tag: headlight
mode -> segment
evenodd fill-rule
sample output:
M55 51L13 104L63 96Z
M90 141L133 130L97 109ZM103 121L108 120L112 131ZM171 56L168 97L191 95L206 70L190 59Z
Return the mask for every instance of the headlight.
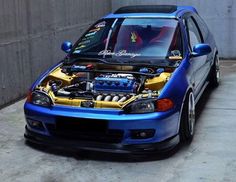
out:
M166 99L143 99L132 102L132 103L125 107L125 111L126 113L135 114L147 113L158 112L164 112L169 110L173 108L174 106L174 104L172 100L168 99L164 98Z
M126 107L125 111L128 113L134 113L132 114L137 113L137 114L140 113L150 113L155 111L156 109L155 104L155 100L151 99L141 99L143 100L139 100L132 103Z
M50 107L52 103L51 98L50 100L49 96L44 93L36 91L34 92L32 92L31 97L31 103L37 105L43 106L46 107Z

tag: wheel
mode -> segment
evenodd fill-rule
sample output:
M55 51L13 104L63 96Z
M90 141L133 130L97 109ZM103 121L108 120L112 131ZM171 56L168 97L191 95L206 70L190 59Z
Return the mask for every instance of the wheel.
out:
M214 88L218 87L220 80L220 73L219 58L217 54L214 61L214 62L211 69L210 74L209 80L210 84L211 87Z
M180 137L181 142L191 142L194 135L195 123L195 101L194 96L192 91L190 91L187 95L185 100L184 103L182 112L181 116L180 127L179 131Z

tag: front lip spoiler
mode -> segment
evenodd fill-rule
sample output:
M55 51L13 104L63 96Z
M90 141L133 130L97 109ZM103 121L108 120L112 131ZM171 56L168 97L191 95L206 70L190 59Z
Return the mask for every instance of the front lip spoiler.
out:
M63 149L82 150L113 153L122 154L149 154L154 153L167 152L171 150L176 147L179 143L180 139L179 140L179 135L177 135L166 140L162 142L157 143L141 144L131 144L127 145L119 144L101 143L88 141L72 141L46 136L30 131L26 125L25 129L25 133L24 136L26 140L32 143Z

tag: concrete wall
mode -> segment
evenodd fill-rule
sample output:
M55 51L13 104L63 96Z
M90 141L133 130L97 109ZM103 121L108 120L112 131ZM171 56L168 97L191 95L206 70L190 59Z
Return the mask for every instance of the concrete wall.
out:
M112 0L112 7L113 11L121 6L129 5L144 4L168 4L187 5L191 5L195 7L206 22L213 33L215 37L220 53L220 57L225 58L236 58L236 0L167 0L118 0Z
M64 55L62 51L60 51L60 46L63 40L71 40L73 43L89 25L97 19L106 14L111 10L111 0L98 0L1 0L0 3L0 107L23 96L32 83L39 75L43 71L53 64L59 61Z
M85 0L1 0L0 3L0 107L25 95L29 87L39 74L53 64L59 61L64 55L60 48L62 40L71 40L73 43L89 25L97 19L111 11L116 9L121 6L127 5L144 4L167 4L192 5L197 8L199 12L206 21L215 36L219 49L221 58L236 58L236 0L230 0L167 0Z

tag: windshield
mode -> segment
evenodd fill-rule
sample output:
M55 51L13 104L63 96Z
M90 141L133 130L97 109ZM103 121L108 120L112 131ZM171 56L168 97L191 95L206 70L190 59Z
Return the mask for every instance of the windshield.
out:
M142 58L156 58L160 59L181 58L183 53L182 52L182 42L179 25L177 20L173 19L142 18L122 18L118 19L107 19L101 20L94 24L79 40L75 45L71 55L90 56L100 58L133 58L137 59Z

